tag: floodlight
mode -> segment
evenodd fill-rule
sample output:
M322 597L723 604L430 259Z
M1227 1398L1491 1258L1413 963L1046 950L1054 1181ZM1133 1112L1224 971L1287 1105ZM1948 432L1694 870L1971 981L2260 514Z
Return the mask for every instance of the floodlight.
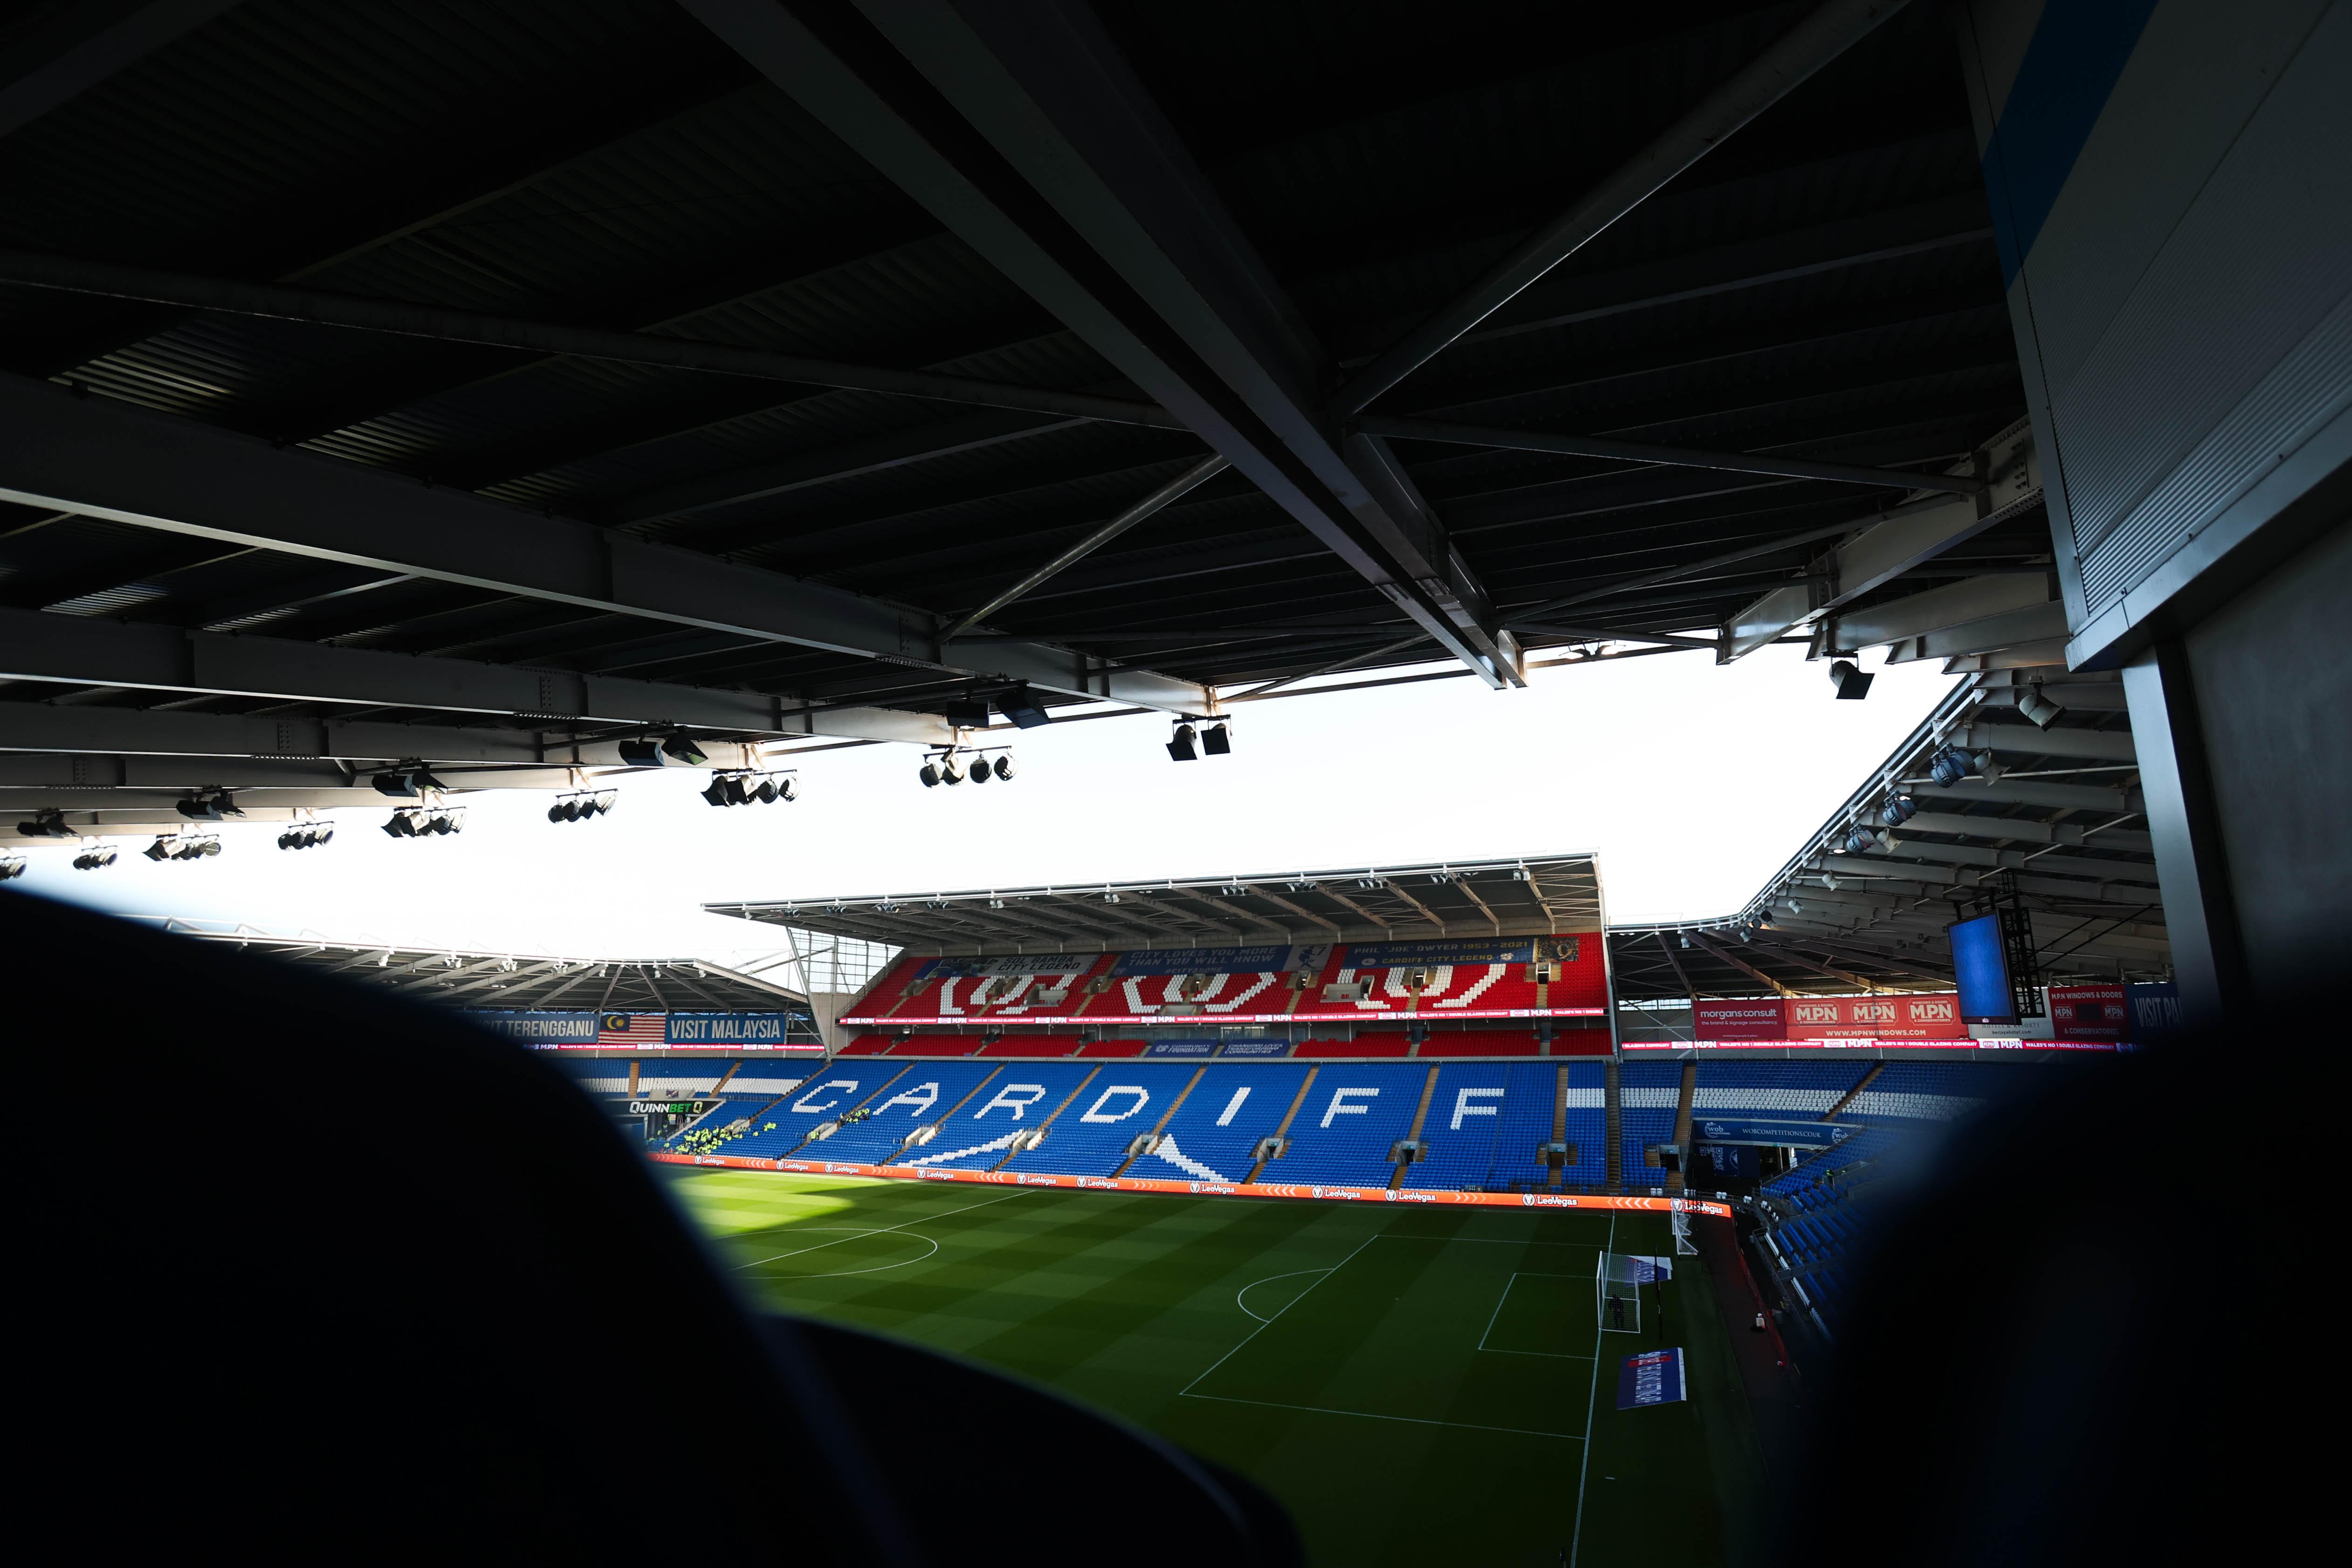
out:
M1030 689L1024 684L999 693L993 699L995 705L1007 720L1022 730L1037 727L1051 722L1050 716Z
M919 769L919 775L923 785L928 788L937 786L941 781L941 773L936 760L927 760Z
M2036 727L2045 729L2064 710L2063 706L2046 696L2041 683L2037 681L2029 686L2018 698L2016 705L2021 714Z
M970 781L978 785L989 782L993 776L991 760L986 757L980 757L975 759L969 772Z
M617 801L617 791L601 791L595 795L593 801L593 809L600 815L609 814Z
M383 826L383 831L393 837L413 837L417 836L417 826L411 813L405 810L396 810Z
M444 814L443 819L448 824L444 832L455 834L462 831L465 826L467 814L464 808L460 807Z
M751 800L751 791L744 774L735 773L727 776L725 780L725 790L726 803L730 805L749 805Z
M217 837L208 837L196 844L194 847L195 853L207 857L216 857L221 853L222 847L220 841Z
M1172 761L1178 762L1198 760L1195 746L1197 732L1192 724L1179 723L1166 747Z
M27 868L27 863L20 858L11 857L0 859L0 880L13 879L23 876Z
M566 816L567 802L560 801L547 807L547 818L551 824L572 819Z
M169 839L159 836L142 855L153 861L160 862L171 857L173 850Z
M388 796L403 798L416 798L420 793L411 773L399 772L388 772L374 775L372 780L373 786L380 793Z
M1680 936L1680 946L1687 951L1693 947L1692 940L1686 932Z
M797 785L794 778L788 774L779 776L775 779L776 795L778 799L788 802L795 800L797 795Z
M1008 782L1014 776L1015 771L1013 756L1008 752L998 756L993 764L993 769L996 778L1001 782Z
M633 767L659 767L665 765L660 743L651 739L623 740L617 745L622 763Z
M764 779L756 789L751 792L752 796L761 804L772 804L777 797L778 792L775 781L772 778Z
M1850 828L1843 838L1845 847L1851 853L1862 853L1876 847L1877 840L1868 828L1856 825Z
M1202 747L1206 755L1216 756L1230 754L1229 726L1221 722L1206 729L1202 734Z
M709 758L690 736L682 731L672 734L660 743L660 752L688 766L702 766Z
M220 820L223 814L217 802L206 797L200 795L176 801L174 809L180 816L195 820Z
M725 780L715 774L705 789L698 794L712 807L722 807L730 804Z
M1968 760L1974 772L1990 783L1996 780L2007 771L2005 767L1995 761L1993 752L1988 749L1974 753Z
M951 752L941 761L940 771L942 782L950 785L957 785L963 782L965 774L962 763Z
M1916 802L1907 794L1897 793L1890 795L1881 808L1880 820L1887 826L1897 826L1909 820L1917 811Z
M966 698L949 701L942 705L941 713L949 723L962 728L983 728L989 723L989 709L986 701L977 698Z
M1970 764L1958 751L1947 750L1937 756L1930 766L1930 775L1937 784L1948 788L1955 785L1968 775Z
M1853 660L1842 659L1832 663L1829 674L1835 689L1835 697L1840 700L1861 700L1865 698L1874 679L1874 675L1864 672Z
M562 818L566 822L577 822L584 816L593 815L593 808L591 803L576 795L567 797L559 805Z
M64 824L62 811L58 808L37 809L36 818L31 821L20 821L17 825L18 832L27 837L68 837L79 836Z

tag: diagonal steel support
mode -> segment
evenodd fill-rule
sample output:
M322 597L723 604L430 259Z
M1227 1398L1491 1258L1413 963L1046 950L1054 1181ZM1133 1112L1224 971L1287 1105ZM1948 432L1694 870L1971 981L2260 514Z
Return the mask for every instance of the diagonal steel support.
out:
M1441 308L1380 356L1340 392L1336 405L1342 413L1357 414L1638 205L1902 8L1906 0L1828 0L1623 165L1529 238L1470 288Z
M1517 680L1515 648L1482 624L1482 599L1431 517L1414 510L1406 489L1352 458L1320 405L1328 363L1097 20L1079 5L1049 3L1018 9L934 0L875 0L858 9L762 0L682 0L690 12L1192 430L1454 657L1496 688Z

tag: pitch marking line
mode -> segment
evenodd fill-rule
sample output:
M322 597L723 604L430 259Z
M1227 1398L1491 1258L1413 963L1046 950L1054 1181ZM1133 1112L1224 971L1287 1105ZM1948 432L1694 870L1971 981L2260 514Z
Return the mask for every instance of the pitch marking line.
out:
M1260 1285L1278 1279L1297 1277L1304 1274L1327 1274L1332 1270L1328 1268L1306 1269L1266 1277L1244 1286L1237 1292L1235 1300L1238 1308L1263 1324L1273 1320L1261 1317L1247 1308L1243 1299L1249 1291Z
M909 1234L908 1238L924 1242L930 1250L923 1255L897 1262L859 1268L796 1276L761 1277L782 1281L842 1277L896 1268L928 1259L940 1250L940 1243L933 1238ZM819 1244L761 1261L771 1262L837 1245L838 1241ZM852 1230L842 1240L888 1233L881 1230ZM849 1227L804 1227L810 1230L842 1230ZM742 1266L747 1268L760 1266L756 1264Z
M1589 1394L1587 1417L1581 1457L1577 1510L1567 1568L1575 1568L1580 1548L1581 1521L1589 1476L1591 1445L1590 1440L1597 1394L1602 1329L1600 1313L1596 1312L1595 1345L1591 1387ZM1609 1236L1604 1252L1612 1252L1616 1216L1612 1215Z
M1541 1356L1552 1359L1594 1359L1568 1352L1551 1352L1512 1350L1501 1347L1491 1347L1486 1342L1517 1279L1524 1277L1567 1279L1572 1279L1579 1277L1526 1271L1514 1271L1475 1348L1479 1352Z
M856 1235L869 1235L887 1234L905 1229L909 1226L946 1217L1023 1195L1026 1193L1043 1189L1024 1188L992 1199L936 1214L919 1216L892 1226L856 1232ZM737 1271L828 1247L841 1244L836 1241L818 1244L813 1247L799 1248L737 1266ZM850 1227L803 1227L809 1229L846 1229ZM930 1240L926 1237L916 1239ZM933 1242L935 1251L938 1245Z
M1324 1280L1318 1280L1276 1311L1273 1318L1263 1320L1258 1327L1232 1347L1182 1389L1178 1392L1180 1397L1187 1394L1201 1382L1210 1375L1265 1328L1309 1294L1328 1278L1330 1274L1341 1268L1375 1238L1380 1233L1369 1235L1338 1264L1324 1272Z
M1570 1441L1588 1441L1572 1434L1559 1434L1534 1430L1319 1407L1217 1395L1197 1394L1185 1391L1179 1396L1352 1417L1478 1430Z

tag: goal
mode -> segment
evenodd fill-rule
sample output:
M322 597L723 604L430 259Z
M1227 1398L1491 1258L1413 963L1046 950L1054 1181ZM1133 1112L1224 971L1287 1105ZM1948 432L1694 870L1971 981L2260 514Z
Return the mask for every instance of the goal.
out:
M1640 1332L1644 1298L1654 1298L1660 1273L1657 1260L1652 1258L1603 1251L1599 1258L1596 1269L1596 1311L1601 1331Z

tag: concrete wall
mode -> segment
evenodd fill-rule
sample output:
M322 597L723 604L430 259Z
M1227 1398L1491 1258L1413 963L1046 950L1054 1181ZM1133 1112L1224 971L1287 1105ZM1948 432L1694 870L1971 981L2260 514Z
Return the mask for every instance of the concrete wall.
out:
M2257 995L2273 995L2310 984L2344 952L2352 925L2352 522L2347 521L2184 637L2222 846L2222 861L2242 943L2245 975Z

